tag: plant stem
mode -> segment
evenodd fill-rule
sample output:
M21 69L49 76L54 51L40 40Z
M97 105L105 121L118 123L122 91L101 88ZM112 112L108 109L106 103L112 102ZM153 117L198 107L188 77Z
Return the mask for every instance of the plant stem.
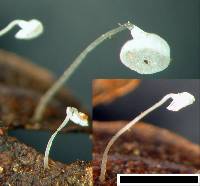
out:
M103 154L101 166L101 172L99 178L100 182L104 182L105 180L106 167L108 155L108 153L110 149L113 144L123 133L129 129L140 120L145 116L154 110L159 107L164 103L175 94L169 94L165 96L161 99L161 100L145 111L143 112L130 122L124 127L117 132L111 139L108 143Z
M41 121L42 117L47 105L50 101L60 89L63 85L63 84L67 82L71 76L81 63L92 50L93 50L104 41L107 39L111 39L110 38L118 33L127 29L131 29L133 26L134 25L129 22L126 23L116 28L107 32L99 37L84 49L80 54L64 72L61 76L45 94L41 97L39 102L36 108L33 116L33 120L34 122L38 122Z
M48 164L48 160L50 149L52 145L52 143L57 134L61 129L62 131L62 127L63 129L67 124L70 118L69 119L69 115L68 117L67 115L65 119L59 127L52 135L48 142L45 152L44 163L44 167L45 169L49 167Z

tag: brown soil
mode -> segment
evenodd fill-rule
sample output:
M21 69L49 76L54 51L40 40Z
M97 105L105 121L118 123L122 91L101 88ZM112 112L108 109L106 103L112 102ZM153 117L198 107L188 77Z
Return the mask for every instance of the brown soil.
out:
M25 145L26 144L20 143L17 139L4 135L0 135L0 185L9 185L31 186L35 185L40 186L50 186L61 185L66 186L70 185L79 186L81 185L86 186L92 185L92 168L89 162L77 161L71 164L67 165L57 162L50 160L50 169L44 170L43 164L43 160L44 156L32 148Z
M82 108L79 103L71 94L68 90L64 89L61 90L53 101L52 100L44 115L44 120L40 123L33 123L31 120L34 110L41 96L55 81L52 74L48 71L30 62L26 59L20 57L13 53L1 50L0 51L0 67L1 71L0 76L0 117L4 124L10 128L14 128L18 127L30 129L55 130L62 121L65 116L65 110L67 106L73 106L79 109L83 112L86 110ZM67 130L77 129L77 125L71 125Z
M92 185L92 170L90 162L79 161L69 164L64 164L50 160L50 169L44 171L43 162L44 156L32 148L22 143L15 138L7 136L7 131L11 129L22 128L40 130L55 130L60 124L66 116L65 110L67 106L73 106L85 112L76 99L66 89L62 89L56 97L51 101L46 110L42 122L38 123L34 123L31 119L35 108L41 96L54 82L53 76L46 70L32 64L26 60L12 53L0 50L0 67L1 71L0 76L0 185L4 186L13 185L27 186L32 185L44 186L55 185L86 185L84 186ZM84 130L76 125L72 125L63 131L73 130L78 131L91 132L91 128L85 128Z
M28 89L31 90L35 90L39 92L43 92L47 90L55 81L55 79L52 73L46 69L43 68L32 63L28 60L17 55L11 52L0 50L0 67L1 71L0 76L0 83L3 84L11 86L15 86ZM58 94L56 97L65 101L67 100L67 101L72 104L79 105L78 104L77 100L73 97L69 91L63 88Z

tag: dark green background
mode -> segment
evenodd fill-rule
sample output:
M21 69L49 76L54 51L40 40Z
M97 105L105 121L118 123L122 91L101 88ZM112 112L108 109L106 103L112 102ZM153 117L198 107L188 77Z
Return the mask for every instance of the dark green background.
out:
M28 20L32 18L36 18L42 21L45 28L45 32L40 38L30 41L21 41L14 39L13 35L18 30L16 29L4 37L0 38L0 47L17 53L30 59L35 63L37 63L53 71L56 75L60 75L63 71L82 50L92 41L97 37L110 29L116 27L119 22L123 23L129 20L148 32L153 32L158 34L167 40L171 48L171 54L172 62L168 69L162 72L152 75L140 75L122 65L119 59L120 48L127 40L131 38L130 33L126 31L120 34L96 49L84 62L68 83L67 85L73 90L75 94L89 109L91 92L90 89L90 79L97 77L106 77L153 78L200 78L200 25L199 17L200 15L200 0L97 0L33 0L0 0L0 28L4 28L12 19L21 18Z
M23 41L17 40L13 37L18 29L17 27L11 32L0 39L0 48L17 53L54 72L57 76L61 75L64 70L83 49L92 41L97 37L109 30L116 27L118 23L122 23L130 21L148 32L153 32L158 34L167 40L171 48L171 54L172 62L168 69L162 72L152 75L140 75L122 65L119 59L120 48L125 42L131 38L130 33L126 31L118 35L111 40L98 47L84 62L66 85L70 88L76 97L89 109L91 109L91 80L95 78L178 78L200 78L200 52L199 54L200 46L200 24L199 20L200 12L200 0L97 0L14 0L0 0L0 28L2 28L14 19L23 19L28 20L33 18L37 18L43 22L45 29L44 35L32 41ZM27 142L44 152L44 145L47 141L48 137L43 135L42 148L38 147L36 139L42 139L34 136L25 138L27 135L22 136L20 130L16 135L23 140L32 140ZM91 144L88 140L87 159L91 158ZM184 132L187 137L189 136L191 140L197 141L197 136L193 138L191 133ZM55 159L66 161L66 157L55 157L56 152L52 155ZM65 151L57 156L62 154L66 155L68 150L66 145ZM61 148L66 144L63 137L63 144L59 143ZM190 131L190 128L184 128L184 131ZM122 118L124 119L130 119L130 117ZM74 146L78 149L81 146Z
M142 121L150 123L160 127L168 129L175 132L180 135L184 136L192 141L200 144L200 84L200 80L194 79L175 79L171 80L167 79L152 80L143 80L138 88L124 96L117 99L113 102L109 104L105 105L100 105L94 109L93 116L94 120L113 121L125 120L129 121L135 118L139 114L157 102L163 97L167 94L172 93L188 92L195 96L195 102L191 105L184 108L177 112L173 112L166 109L166 107L170 104L171 100L169 100L159 108L154 111L144 118L143 117Z

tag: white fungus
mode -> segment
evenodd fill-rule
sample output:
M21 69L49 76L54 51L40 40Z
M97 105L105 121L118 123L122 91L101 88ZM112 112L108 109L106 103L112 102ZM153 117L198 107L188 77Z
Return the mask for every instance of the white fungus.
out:
M87 115L86 115L83 113L78 111L76 108L72 107L67 107L66 112L66 114L70 116L70 120L77 124L81 126L88 126L88 119Z
M173 100L169 106L167 108L168 110L173 111L178 111L183 108L193 103L195 100L194 96L187 92L181 92L183 93L173 94L172 93L171 97Z
M170 62L170 48L168 44L164 39L157 35L156 34L144 32L143 30L134 25L132 29L130 30L132 35L133 39L126 42L123 46L120 53L120 58L123 64L132 70L133 70L141 74L151 74L156 73L162 71L167 68Z
M39 20L33 19L29 21L21 21L17 24L21 27L21 30L20 30L16 33L15 38L20 39L32 39L38 37L41 33L42 35L43 30L43 26L41 22Z
M106 147L103 154L101 166L101 170L99 178L100 182L104 182L105 181L106 167L108 157L108 153L111 147L114 143L122 134L128 130L139 121L144 117L154 110L156 109L166 102L167 100L172 99L172 101L168 107L167 108L168 110L173 111L178 111L183 108L193 103L195 100L194 96L187 92L181 92L183 93L178 93L176 94L172 93L168 94L162 98L159 102L156 103L152 106L140 114L127 124L121 129L111 138Z
M18 39L28 40L33 39L37 37L41 34L43 33L43 27L42 23L39 20L33 19L28 21L22 20L15 20L8 24L5 28L0 31L0 36L1 36L9 32L14 26L18 25L21 29L15 34L15 38Z
M76 108L72 107L67 107L66 112L66 117L62 123L59 127L52 135L48 142L45 152L44 163L44 167L45 169L48 168L48 160L49 154L52 144L53 141L59 131L66 126L69 120L73 121L74 123L79 125L82 126L88 126L88 117L87 115L83 113L78 111Z

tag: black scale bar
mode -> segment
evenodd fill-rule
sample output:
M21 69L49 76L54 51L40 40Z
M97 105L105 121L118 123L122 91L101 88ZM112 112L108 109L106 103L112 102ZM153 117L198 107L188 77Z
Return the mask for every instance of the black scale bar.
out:
M120 183L198 183L198 176L120 176Z

